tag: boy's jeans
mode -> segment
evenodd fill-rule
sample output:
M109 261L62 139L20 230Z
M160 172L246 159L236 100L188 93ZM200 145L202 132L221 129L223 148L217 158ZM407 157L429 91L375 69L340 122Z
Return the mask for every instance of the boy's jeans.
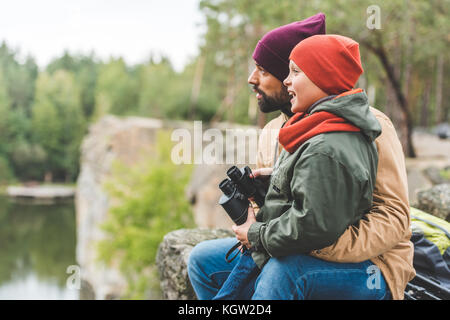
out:
M263 268L260 274L245 291L249 299L262 300L269 299L273 300L334 299L373 299L378 300L391 299L390 293L380 270L370 260L360 263L338 263L324 261L307 255L300 254L270 259ZM189 277L198 299L208 300L213 298L227 278L240 256L230 263L225 262L225 254L236 242L236 238L226 238L201 242L193 249L189 257L188 270Z

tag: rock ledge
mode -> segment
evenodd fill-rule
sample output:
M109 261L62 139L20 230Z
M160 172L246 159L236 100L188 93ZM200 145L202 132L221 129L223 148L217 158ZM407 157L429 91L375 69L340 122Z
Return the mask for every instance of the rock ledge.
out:
M175 300L188 300L197 299L189 280L187 272L187 264L190 253L194 246L202 241L228 237L233 237L234 235L231 231L223 229L180 229L166 234L158 249L156 261L160 277L160 284L164 299Z

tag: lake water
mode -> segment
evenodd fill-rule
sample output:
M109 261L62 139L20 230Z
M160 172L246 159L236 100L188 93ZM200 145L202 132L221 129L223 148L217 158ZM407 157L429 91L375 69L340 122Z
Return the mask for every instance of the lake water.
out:
M79 299L80 291L73 287L70 277L75 274L67 269L71 266L76 266L76 222L74 205L73 201L55 204L32 204L28 202L19 202L0 196L0 299Z

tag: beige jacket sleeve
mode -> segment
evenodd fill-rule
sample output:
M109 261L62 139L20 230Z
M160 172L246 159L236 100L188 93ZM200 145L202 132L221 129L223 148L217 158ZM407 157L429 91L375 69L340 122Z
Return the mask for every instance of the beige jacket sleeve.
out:
M257 163L257 168L265 168L274 166L274 160L279 154L281 152L282 146L278 144L278 136L279 131L282 126L288 119L286 115L282 113L276 118L267 123L261 132L258 142ZM275 154L275 149L278 145L277 154Z
M256 166L258 168L266 168L274 166L274 160L281 152L282 146L278 144L278 134L280 129L284 123L288 118L285 114L281 113L278 117L268 122L263 129L260 134L258 141L257 161ZM255 204L257 203L251 202L256 214L258 213L260 208Z
M327 261L346 262L361 262L378 256L394 247L410 233L410 221L407 178L403 151L394 127L388 117L378 110L371 108L382 127L382 134L375 140L379 156L376 182L374 192L372 210L366 215L366 219L361 219L358 226L350 226L334 244L323 249L314 251L310 254Z

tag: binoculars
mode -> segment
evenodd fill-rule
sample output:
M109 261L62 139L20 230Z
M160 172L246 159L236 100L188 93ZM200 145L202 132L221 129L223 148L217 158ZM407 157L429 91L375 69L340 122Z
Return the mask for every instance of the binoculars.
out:
M224 179L218 186L223 193L218 203L223 207L232 220L238 225L242 224L247 220L248 208L250 203L248 198L253 198L257 205L261 208L264 204L265 195L267 190L266 186L260 181L250 176L252 170L247 166L241 169L234 166L227 170L227 174L228 178Z

